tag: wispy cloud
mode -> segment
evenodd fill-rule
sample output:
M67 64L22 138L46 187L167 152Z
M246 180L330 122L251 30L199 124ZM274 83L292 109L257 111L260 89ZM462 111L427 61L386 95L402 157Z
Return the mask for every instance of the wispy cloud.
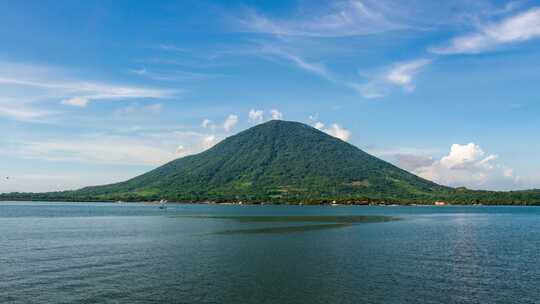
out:
M254 11L250 11L248 15L239 21L241 28L246 31L264 33L282 36L300 36L333 37L364 35L406 28L406 26L395 20L392 20L387 16L393 9L380 1L351 1L341 1L335 2L331 5L322 9L320 13L314 14L307 18L300 14L291 19L274 19L263 16Z
M57 100L60 103L71 106L84 107L93 101L112 100L124 100L144 98L155 99L164 99L172 97L181 92L180 90L176 90L127 85L115 84L84 80L71 80L78 77L70 75L65 71L60 69L43 66L27 65L21 64L0 62L0 88L2 88L5 97L17 100L22 103Z
M42 110L27 106L20 106L13 103L9 105L3 104L0 103L0 116L6 117L15 120L29 122L33 122L38 121L46 117L53 115L58 114L58 113L50 111Z
M395 87L399 87L409 93L414 91L416 87L414 81L417 74L421 72L423 68L432 62L430 59L418 59L410 61L402 62L393 64L388 67L382 69L382 71L377 73L366 83L350 83L349 86L356 90L365 98L372 99L381 98L385 96Z
M540 8L536 7L512 16L506 18L496 23L492 23L480 26L477 32L457 37L451 40L447 45L434 47L430 48L430 52L438 54L474 54L492 50L501 46L525 41L540 37Z
M120 117L120 116L124 117L127 115L142 115L146 116L149 114L160 114L164 106L160 103L156 103L145 105L140 105L137 103L132 103L127 106L120 108L116 110L115 114Z
M34 139L22 139L12 144L10 150L5 153L28 159L36 159L49 161L87 163L98 163L120 165L140 165L157 166L180 157L201 152L211 147L224 137L224 133L215 133L197 132L188 130L156 131L143 130L130 132L125 134L114 134L110 132L86 134L80 134L76 138Z
M301 56L296 54L292 51L287 49L283 44L279 44L275 43L273 44L265 43L259 45L257 49L260 54L267 56L271 56L283 59L293 64L297 67L305 71L316 75L327 80L334 81L334 77L330 71L326 67L323 63L311 61L306 59Z
M413 80L417 73L419 73L422 68L427 65L431 62L431 60L423 59L419 59L417 60L395 64L388 72L386 76L386 80L391 83L395 85L400 86L409 91L413 91L415 87L414 88Z
M202 73L196 72L175 70L169 71L158 71L150 70L146 68L141 68L139 69L133 69L129 71L133 74L146 78L157 81L166 82L174 82L189 81L209 79L221 77L225 76L221 74L211 73Z
M22 156L28 158L46 159L56 161L68 161L123 164L135 164L158 165L171 160L175 157L174 151L167 151L156 147L150 144L143 144L132 139L106 138L101 138L94 141L80 142L74 141L38 142L29 143L22 149Z

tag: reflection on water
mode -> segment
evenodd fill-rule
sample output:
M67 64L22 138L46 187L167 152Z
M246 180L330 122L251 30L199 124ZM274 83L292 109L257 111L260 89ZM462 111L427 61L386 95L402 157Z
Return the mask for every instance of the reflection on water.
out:
M346 227L351 225L349 224L321 224L317 225L308 225L296 226L274 227L255 228L249 229L243 229L227 230L216 232L216 234L253 234L276 233L285 233L302 232L318 230L330 229L341 228Z
M186 218L217 219L234 220L240 222L254 223L257 222L282 222L286 223L297 222L308 222L343 223L368 223L389 221L398 219L397 217L385 216L377 216L373 215L367 216L360 215L352 216L323 216L319 215L303 216L273 216L261 215L255 216L237 215L235 216L177 216Z
M540 277L540 207L401 207L257 206L169 205L167 210L159 210L156 206L144 204L62 203L0 203L0 303L312 303L540 303L540 289L537 282Z
M279 226L236 229L231 229L215 232L217 234L252 234L275 233L284 233L303 232L317 230L341 228L360 223L369 223L384 222L398 219L397 217L385 216L265 216L178 216L179 218L206 219L233 220L242 223L320 223L318 224L286 226Z

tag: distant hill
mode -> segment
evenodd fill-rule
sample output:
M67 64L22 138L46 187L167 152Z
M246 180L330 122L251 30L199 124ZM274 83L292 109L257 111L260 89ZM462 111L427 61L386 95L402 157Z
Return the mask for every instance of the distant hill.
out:
M124 182L101 186L88 187L74 191L42 193L15 193L1 195L0 199L28 199L84 201L93 200L121 200L128 201L139 200L148 201L164 199L175 201L197 202L204 201L229 202L233 201L264 202L320 203L334 201L346 203L387 202L406 203L431 203L436 200L464 203L482 202L487 203L540 203L540 191L503 192L475 191L445 187L421 178L373 156L350 144L302 123L277 120L272 120L239 133L224 140L210 149L201 153L177 159L151 171Z

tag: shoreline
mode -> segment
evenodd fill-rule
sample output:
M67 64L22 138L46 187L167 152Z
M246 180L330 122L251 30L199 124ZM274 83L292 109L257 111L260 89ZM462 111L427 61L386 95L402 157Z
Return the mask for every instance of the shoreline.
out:
M514 207L539 207L540 204L529 204L487 203L472 203L454 204L448 203L444 205L437 205L433 203L369 203L365 204L331 203L305 203L283 202L224 202L202 201L195 202L185 201L168 201L167 204L172 205L212 205L235 206L299 206L303 207L316 206L345 207L357 206L366 207L437 207L441 208L448 207L458 207L462 206L481 207L487 206ZM21 200L0 200L0 203L27 203L31 202L70 203L94 203L117 204L142 204L160 206L160 201L123 201L101 200L25 200L19 199Z

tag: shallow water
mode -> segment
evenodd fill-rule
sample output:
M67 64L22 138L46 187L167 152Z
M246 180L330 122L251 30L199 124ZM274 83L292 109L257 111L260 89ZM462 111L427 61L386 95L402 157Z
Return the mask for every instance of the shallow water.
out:
M171 205L165 210L146 204L66 203L4 203L0 208L0 303L343 303L540 303L540 207L397 207L263 206ZM389 221L386 217L357 217L375 215L401 218Z

